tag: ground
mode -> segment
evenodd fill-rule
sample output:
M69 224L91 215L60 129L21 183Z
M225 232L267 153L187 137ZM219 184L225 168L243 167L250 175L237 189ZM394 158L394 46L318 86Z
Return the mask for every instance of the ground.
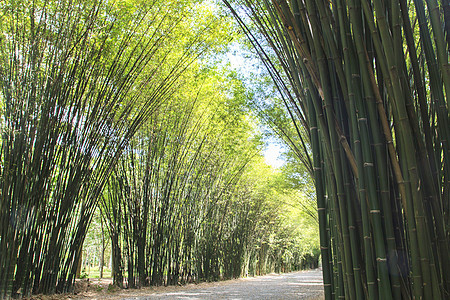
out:
M31 299L53 300L70 299L125 299L129 300L134 299L138 300L155 299L270 299L323 299L323 293L322 274L320 269L305 271L280 274L271 274L264 276L251 277L210 283L190 284L183 286L155 287L150 287L139 289L130 289L122 290L109 286L110 281L106 280L100 281L96 280L77 282L77 294L69 294L49 296L36 296Z

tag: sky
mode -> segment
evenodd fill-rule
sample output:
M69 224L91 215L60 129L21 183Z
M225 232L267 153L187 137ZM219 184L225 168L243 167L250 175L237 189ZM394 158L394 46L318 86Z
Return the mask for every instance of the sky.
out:
M283 165L284 161L280 156L283 151L283 150L282 146L277 143L273 141L267 141L266 143L266 147L263 152L264 157L267 164L273 166L271 167L277 168L281 167Z
M250 75L245 76L251 72L258 73L256 69L255 65L259 65L259 62L254 60L256 59L245 55L238 43L233 43L230 48L226 56L231 68L235 70L240 74L249 79ZM275 137L269 137L265 139L266 145L265 149L263 150L263 154L265 158L266 163L274 168L278 168L282 166L285 160L280 156L284 152L283 147Z

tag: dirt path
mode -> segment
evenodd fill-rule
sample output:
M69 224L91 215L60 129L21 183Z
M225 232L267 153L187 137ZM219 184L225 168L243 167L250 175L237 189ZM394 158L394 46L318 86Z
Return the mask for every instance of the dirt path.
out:
M264 276L227 281L221 282L216 285L203 287L199 285L195 288L191 289L168 292L155 293L147 296L133 297L125 298L128 300L135 299L139 300L152 299L323 299L322 273L318 270L312 271L307 271L282 274L273 274Z
M121 290L117 288L113 289L107 288L111 280L104 279L100 282L93 280L78 283L77 293L47 296L40 295L31 297L30 299L48 300L79 299L104 299L113 300L124 299L128 300L177 299L231 299L235 300L240 299L287 299L308 299L313 300L323 299L322 273L320 269L305 271L281 274L272 274L263 276L244 278L217 282L194 284L189 284L184 286L150 287L139 289L129 289Z

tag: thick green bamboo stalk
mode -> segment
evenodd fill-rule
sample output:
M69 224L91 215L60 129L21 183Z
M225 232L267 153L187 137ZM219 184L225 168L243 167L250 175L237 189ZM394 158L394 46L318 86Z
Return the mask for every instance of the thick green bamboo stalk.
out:
M341 236L342 240L342 261L343 271L346 277L345 286L346 295L351 299L356 298L355 292L353 268L351 258L351 248L347 210L346 206L351 204L345 202L344 184L342 172L344 171L341 164L340 151L338 147L338 138L335 130L330 130L331 149L332 153L328 153L331 157L334 176L334 180L336 180L336 193L337 207L339 208ZM321 84L323 91L324 111L328 124L334 124L334 118L335 114L333 110L333 105L331 100L334 95L332 90L333 79L327 77L329 73L326 64L324 51L318 39L314 39L315 52L317 56ZM318 23L312 17L311 22L314 35L319 33ZM307 8L310 13L310 19L315 6L307 0ZM334 90L334 94L336 94L337 90ZM331 183L333 187L335 184Z
M320 228L327 228L327 211L323 179L323 172L321 162L323 159L320 155L320 150L318 126L316 119L316 114L310 94L308 104L309 116L308 120L310 125L311 145L313 150L314 176L316 186L317 206ZM330 243L328 233L326 230L320 230L320 243L322 262L323 278L325 294L326 299L332 299L332 285L331 280L332 270L332 266L329 262L331 261L331 254Z
M406 148L414 148L411 137L412 133L408 123L408 118L401 94L399 78L397 73L398 69L395 64L394 60L394 56L389 54L386 49L393 49L391 38L388 33L386 23L382 17L383 15L381 5L378 1L374 3L378 18L381 36L385 47L386 59L390 68L390 76L393 83L394 96L392 95L396 111L400 135ZM426 224L420 190L413 189L412 194L412 200L414 204L414 211L418 225L418 234L420 241L428 241L427 226ZM425 297L431 297L432 293L431 289L434 284L431 280L432 277L430 267L430 263L429 250L425 247L423 243L419 243L419 249L422 260L422 270L424 277ZM405 153L408 166L408 170L412 186L418 186L419 180L417 174L417 165L414 153L407 151ZM441 295L436 295L439 299Z
M349 59L351 47L349 47L347 40L347 32L349 27L345 25L344 15L345 17L347 15L343 13L343 6L340 0L338 10L340 12L339 19L341 30L341 40L344 51L344 58L346 70L349 95L349 111L351 122L351 132L354 145L354 151L356 160L358 164L358 173L362 175L357 180L359 187L359 196L362 213L363 234L365 254L364 257L366 274L367 278L365 283L368 288L367 290L369 299L378 299L378 293L376 277L376 273L373 268L372 242L369 225L369 216L366 203L366 188L362 156L361 144L356 113L355 96L360 94L353 90L358 88L357 82L355 82L354 72L355 68L352 68L353 62Z

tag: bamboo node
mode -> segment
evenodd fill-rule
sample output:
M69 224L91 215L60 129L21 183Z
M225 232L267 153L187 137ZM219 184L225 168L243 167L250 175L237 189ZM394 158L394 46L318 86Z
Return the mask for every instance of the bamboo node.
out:
M377 258L377 262L386 262L387 260L387 258L383 258L379 257Z
M379 213L382 211L378 210L370 210L370 213Z
M374 166L373 163L364 163L364 167L373 167Z

